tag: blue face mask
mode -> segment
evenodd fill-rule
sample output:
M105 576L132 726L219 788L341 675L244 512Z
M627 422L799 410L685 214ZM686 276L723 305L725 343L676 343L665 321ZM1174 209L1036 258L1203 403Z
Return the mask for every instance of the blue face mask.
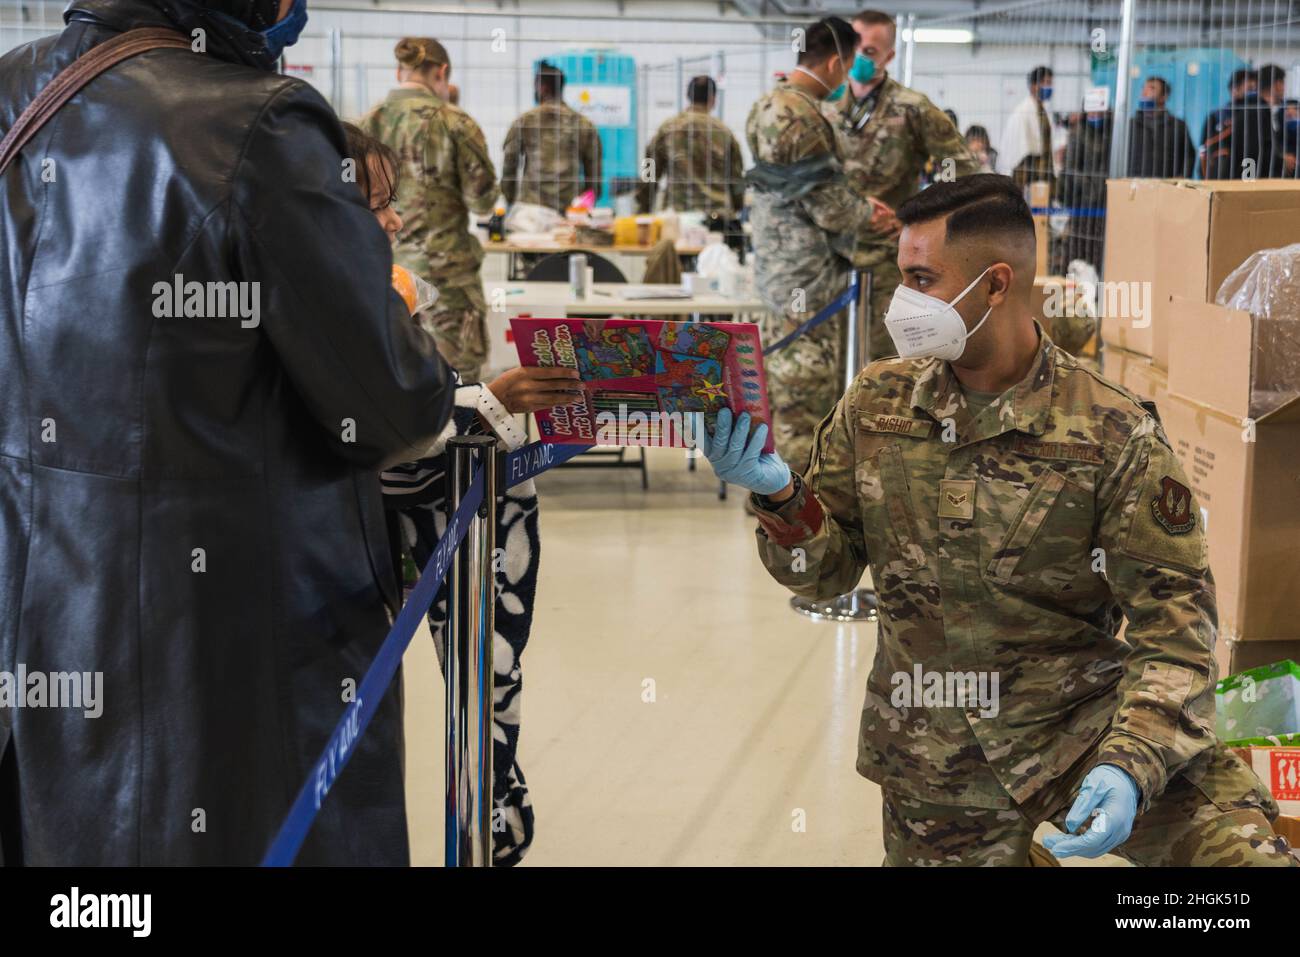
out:
M857 53L852 67L850 71L850 78L860 84L868 83L874 78L876 66L874 60L865 56L861 53Z
M1300 118L1294 118L1284 120L1284 128L1287 133L1293 136L1299 134L1300 134Z
M269 55L274 59L278 59L285 48L296 43L308 19L306 0L293 0L290 10L287 16L262 32Z
M1040 101L1045 102L1051 99L1053 88L1049 85L1047 86L1040 86L1038 90L1038 97Z
M1085 118L1088 125L1094 128L1100 128L1104 123L1104 117L1097 117L1089 116Z
M1150 98L1140 98L1137 102L1137 110L1154 110L1156 107L1156 103L1154 99Z

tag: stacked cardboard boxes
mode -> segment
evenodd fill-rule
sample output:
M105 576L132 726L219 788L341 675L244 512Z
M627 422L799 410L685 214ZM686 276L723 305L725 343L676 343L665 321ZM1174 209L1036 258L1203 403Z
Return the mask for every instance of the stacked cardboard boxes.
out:
M1275 335L1281 326L1212 303L1221 281L1255 251L1288 245L1300 238L1300 182L1109 181L1105 287L1118 282L1128 288L1099 297L1108 306L1102 319L1105 375L1156 403L1167 434L1182 463L1201 510L1218 597L1220 632L1216 653L1221 675L1288 658L1300 659L1300 397L1287 399L1299 360L1295 341Z
M1151 358L1157 367L1169 369L1169 342L1182 317L1172 301L1175 296L1191 301L1211 302L1225 277L1256 250L1282 247L1300 240L1300 180L1216 181L1120 179L1108 181L1104 271L1102 341Z

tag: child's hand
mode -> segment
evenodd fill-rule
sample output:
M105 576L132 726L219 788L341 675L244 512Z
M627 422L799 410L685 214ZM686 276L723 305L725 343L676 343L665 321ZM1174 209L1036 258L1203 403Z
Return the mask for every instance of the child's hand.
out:
M568 404L583 394L578 371L570 368L554 367L520 367L505 372L487 386L506 409L512 413L528 413Z

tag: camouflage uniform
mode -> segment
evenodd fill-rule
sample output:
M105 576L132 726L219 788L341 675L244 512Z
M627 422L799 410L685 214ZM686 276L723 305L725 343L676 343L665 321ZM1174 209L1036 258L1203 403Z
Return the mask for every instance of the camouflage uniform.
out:
M642 182L637 191L638 206L644 213L652 210L659 178L666 176L668 181L665 193L666 207L676 210L695 210L733 214L742 208L744 198L743 159L739 143L725 123L709 114L703 107L692 107L661 125L646 150L646 156L651 162L652 179Z
M1298 866L1285 838L1274 833L1269 822L1278 813L1276 802L1254 775L1232 751L1216 743L1175 776L1137 819L1127 840L1111 852L1139 866L1248 866L1293 867ZM1027 806L1004 810L937 805L884 790L882 806L887 847L886 866L1024 866L1031 853L1031 837L1039 823L1047 819L1061 830L1088 770L1098 761L1091 750L1068 772L1045 788Z
M589 120L562 102L555 100L545 102L526 112L513 122L505 139L502 176L502 190L509 203L521 202L545 206L563 214L573 198L590 188L600 194L602 149L597 129Z
M847 288L855 233L871 213L868 203L851 189L839 171L834 178L789 201L764 190L754 190L750 211L758 292L771 313L763 319L762 333L765 344L774 342L811 317ZM833 406L843 387L843 312L765 360L775 445L782 457L797 468L808 460L813 427ZM826 155L837 159L835 136L814 98L784 80L755 103L747 119L746 133L754 161L784 166Z
M991 862L1004 842L1007 860L1022 864L1031 823L1064 814L1078 781L1095 763L1113 763L1130 774L1140 788L1139 815L1165 830L1167 852L1195 860L1272 852L1247 849L1251 839L1273 840L1261 815L1277 814L1250 770L1228 758L1213 734L1216 607L1198 509L1160 424L1131 393L1096 376L1054 345L1040 329L1040 348L1025 379L976 414L946 361L891 359L870 364L816 431L812 461L794 497L772 511L756 496L759 553L773 577L801 596L827 598L853 589L870 563L881 611L881 634L861 721L857 770L886 791L886 845L891 859L942 860L978 852ZM997 676L997 708L895 695L915 669L942 675ZM1136 846L1154 855L1152 830ZM1126 641L1115 637L1127 615Z
M393 259L435 285L440 295L432 309L420 313L416 319L436 340L439 351L467 383L478 381L482 363L487 356L486 305L479 272L484 250L469 228L469 213L484 214L491 210L498 192L495 172L481 129L467 113L423 89L397 88L361 121L360 127L394 149L402 166L396 205L403 219Z
M980 164L951 120L925 96L886 76L874 91L875 104L846 95L836 102L823 102L822 109L834 129L846 176L854 189L896 208L919 190L920 176L927 159L934 158L941 177L965 176L980 171ZM898 242L863 225L853 265L870 271L872 278L870 352L872 359L897 354L884 324L884 316L901 277L897 266Z

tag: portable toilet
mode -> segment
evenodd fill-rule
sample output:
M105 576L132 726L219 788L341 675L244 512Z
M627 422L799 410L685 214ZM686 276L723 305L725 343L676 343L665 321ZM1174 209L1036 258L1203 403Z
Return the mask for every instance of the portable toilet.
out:
M539 59L534 67L544 59L563 71L565 78L563 97L566 104L588 118L598 129L602 147L601 190L596 202L601 205L612 205L610 186L613 179L635 178L638 174L637 121L637 76L635 59L631 56L604 50L565 51Z

